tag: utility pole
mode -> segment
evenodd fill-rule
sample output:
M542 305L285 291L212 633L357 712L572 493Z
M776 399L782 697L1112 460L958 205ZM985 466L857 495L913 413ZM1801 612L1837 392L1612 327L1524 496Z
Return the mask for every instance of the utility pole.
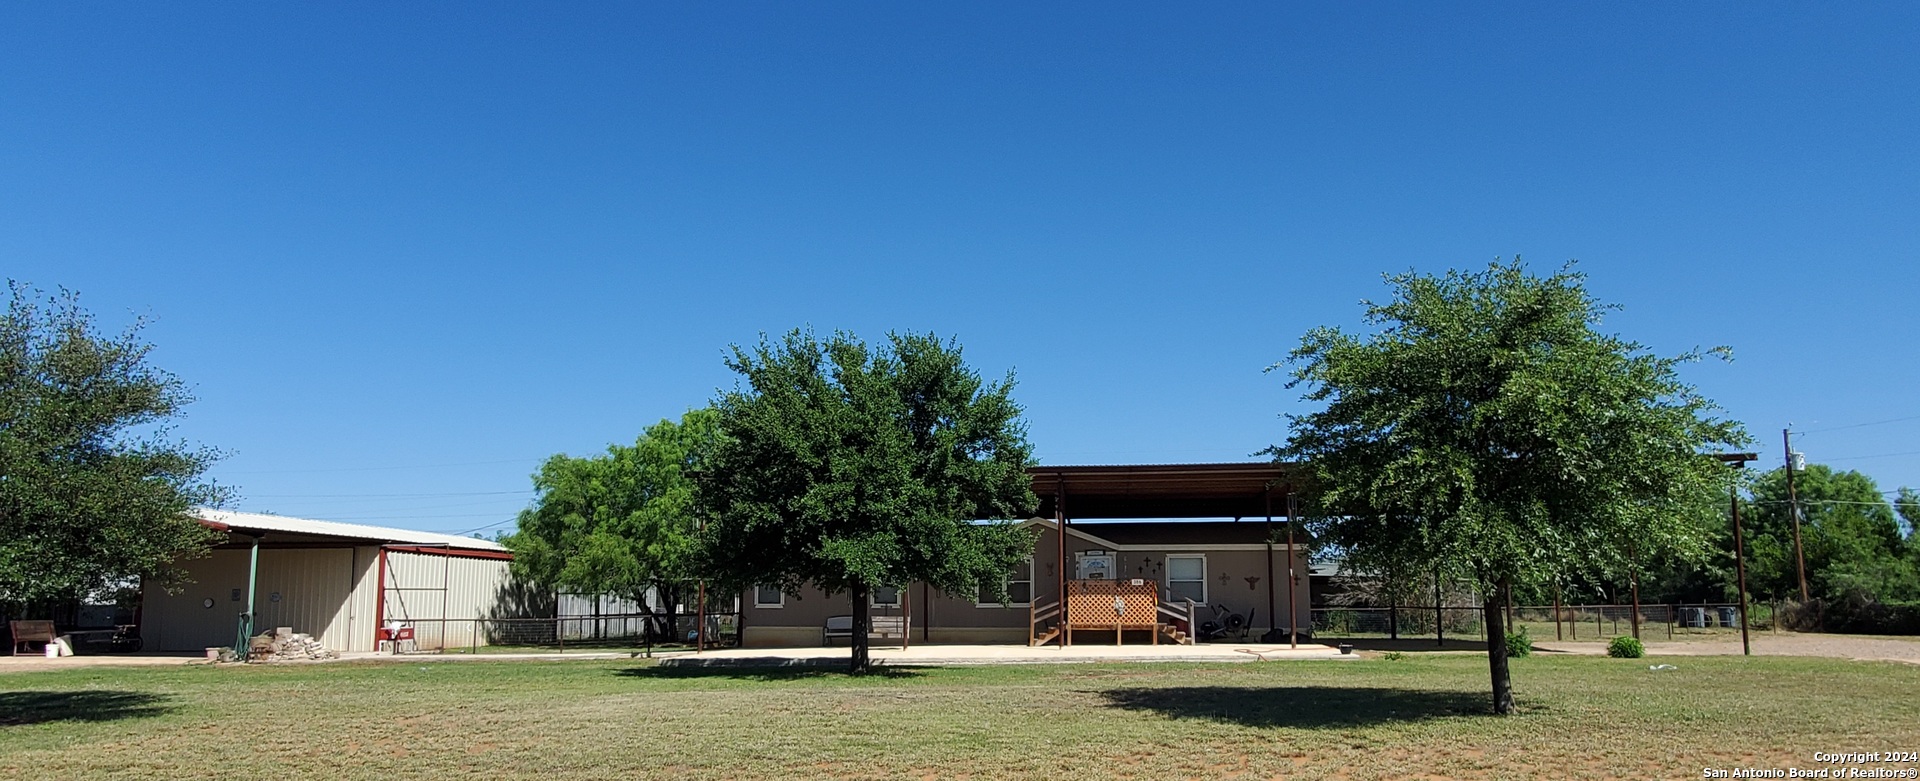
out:
M1799 588L1803 605L1811 601L1806 578L1801 531L1801 515L1795 488L1795 461L1790 439L1790 429L1783 428L1783 442L1786 460L1786 479L1789 496L1789 509L1791 513Z
M1730 483L1730 508L1734 534L1740 606L1740 619L1743 647L1743 655L1751 656L1749 632L1747 584L1744 562L1744 541L1738 501L1738 480L1736 476ZM1744 462L1734 462L1734 470L1744 468Z
M1298 576L1295 567L1296 559L1293 529L1298 519L1298 506L1296 494L1289 492L1287 499L1287 540L1288 574L1287 595L1289 603L1289 630L1290 648L1298 649L1297 612L1297 604L1295 589Z

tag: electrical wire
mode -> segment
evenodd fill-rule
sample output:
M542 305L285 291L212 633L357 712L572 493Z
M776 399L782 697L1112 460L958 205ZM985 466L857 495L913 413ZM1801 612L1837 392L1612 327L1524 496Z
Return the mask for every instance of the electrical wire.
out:
M1823 458L1821 462L1828 462L1869 459L1891 457L1915 455L1920 455L1920 451L1904 451L1906 452L1887 453L1868 455L1833 458Z
M427 498L471 496L509 495L534 493L533 489L511 491L420 493L358 494L249 494L248 498Z
M261 470L230 472L222 472L228 475L293 474L400 470L407 469L423 469L523 463L536 463L546 460L542 457L491 461L438 464L406 465L396 465L372 467L358 467L321 469Z
M1844 430L1910 421L1920 420L1920 415L1912 416L1857 424L1794 432L1802 435Z

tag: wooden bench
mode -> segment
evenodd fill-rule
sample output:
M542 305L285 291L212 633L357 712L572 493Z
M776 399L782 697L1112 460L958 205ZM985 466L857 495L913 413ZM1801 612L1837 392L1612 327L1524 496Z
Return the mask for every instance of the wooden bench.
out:
M29 649L29 653L44 653L44 645L54 641L56 636L54 622L46 620L15 620L9 622L13 643L13 655L17 656L21 654L23 646L29 643L38 642L42 644L42 649L36 652Z
M898 641L886 644L904 646L907 640L908 622L905 616L870 616L867 636L870 644L876 639ZM849 615L827 617L823 632L823 645L829 645L834 638L846 638L850 643L853 635L853 617Z

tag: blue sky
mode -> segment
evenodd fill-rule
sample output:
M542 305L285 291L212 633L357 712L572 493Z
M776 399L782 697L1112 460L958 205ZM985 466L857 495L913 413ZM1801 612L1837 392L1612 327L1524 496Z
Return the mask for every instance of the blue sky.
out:
M1741 4L1211 6L970 4L226 4L12 4L0 9L0 275L75 290L109 327L146 315L157 362L192 383L199 398L177 432L231 453L214 474L243 490L238 508L445 531L501 528L528 499L528 474L545 454L593 452L704 401L733 380L720 361L727 345L803 325L877 338L891 328L954 335L985 374L1015 370L1040 459L1049 463L1237 460L1285 437L1281 413L1301 408L1280 377L1262 373L1315 324L1353 324L1385 272L1472 267L1519 253L1544 272L1577 258L1599 297L1626 307L1605 325L1664 353L1730 344L1736 361L1695 365L1686 376L1748 425L1767 464L1778 464L1780 428L1793 423L1810 459L1870 473L1887 489L1920 483L1914 293L1920 278L1920 6Z

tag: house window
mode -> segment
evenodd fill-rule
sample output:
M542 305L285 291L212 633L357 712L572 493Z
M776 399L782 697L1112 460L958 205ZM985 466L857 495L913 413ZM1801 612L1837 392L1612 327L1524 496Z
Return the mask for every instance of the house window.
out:
M900 605L900 591L898 587L888 586L876 586L870 592L870 605L891 607Z
M1029 558L1016 566L1005 583L1007 602L1000 602L994 592L987 584L982 584L977 595L976 603L977 607L1025 607L1030 605L1032 596L1032 582L1033 560Z
M1196 604L1205 604L1207 600L1206 561L1204 555L1168 555L1166 561L1167 594L1170 601L1181 602L1191 598Z
M754 588L754 607L759 608L780 608L784 606L784 594L778 586L761 585Z

